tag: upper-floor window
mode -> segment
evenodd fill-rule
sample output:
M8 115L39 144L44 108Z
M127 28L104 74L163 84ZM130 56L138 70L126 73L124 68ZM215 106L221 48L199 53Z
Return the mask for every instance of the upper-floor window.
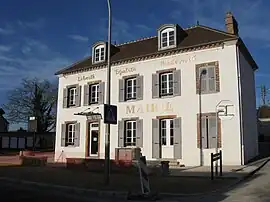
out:
M161 33L161 48L165 48L167 47L174 46L175 44L175 29L173 28L168 28L164 30Z
M137 78L128 78L130 79L126 79L125 82L125 87L126 85L125 90L126 88L125 96L126 100L135 99L136 99L136 94L137 88L136 90L137 85L136 84Z
M152 74L152 98L158 98L166 96L180 96L181 94L181 70L168 70L160 72L159 72Z
M98 103L99 97L99 84L92 84L89 89L90 91L90 104L97 103Z
M200 64L196 65L196 73L197 89L197 93L205 94L219 92L219 85L220 87L219 78L219 71L218 62L210 62L212 63L208 63Z
M161 73L160 76L161 85L160 86L160 92L161 96L172 95L173 93L173 72L169 72L165 73Z
M91 83L84 85L84 106L87 106L93 104L103 104L104 102L105 86L105 82L96 81L98 82Z
M143 98L143 90L144 92L143 83L143 76L141 75L136 75L132 76L129 76L125 78L119 79L119 102L123 102L129 100L142 100Z
M160 50L172 48L175 48L177 44L177 33L178 28L177 25L173 24L163 24L158 30L158 49Z
M95 46L94 53L94 62L101 62L105 60L105 47L104 45L100 45L96 47Z
M76 107L82 106L81 105L81 86L77 84L73 85L71 85L64 88L63 91L63 108Z
M75 106L76 104L76 87L72 87L68 88L68 106L70 107L71 106Z

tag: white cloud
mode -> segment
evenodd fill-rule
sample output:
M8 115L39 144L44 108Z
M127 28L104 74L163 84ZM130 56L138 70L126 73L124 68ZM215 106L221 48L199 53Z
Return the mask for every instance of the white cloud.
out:
M26 28L35 29L40 29L44 27L46 23L46 20L43 18L39 18L39 19L32 21L20 21L22 20L17 21L17 23L21 28L25 28L28 29Z
M68 35L68 37L76 41L83 42L88 42L88 37L83 36L75 34L76 35Z
M49 47L45 44L38 40L28 38L21 41L13 48L20 49L17 47L22 47L21 50L24 54L20 54L11 52L4 52L0 54L0 71L2 76L0 82L0 86L5 86L0 91L11 89L15 87L20 84L22 78L27 77L37 77L41 79L53 79L55 78L54 74L58 69L70 64L70 60L59 53L54 51Z
M4 45L0 45L0 52L7 52L11 50L13 48L10 46Z
M5 35L9 35L14 33L14 31L10 29L5 28L1 28L0 26L0 34Z

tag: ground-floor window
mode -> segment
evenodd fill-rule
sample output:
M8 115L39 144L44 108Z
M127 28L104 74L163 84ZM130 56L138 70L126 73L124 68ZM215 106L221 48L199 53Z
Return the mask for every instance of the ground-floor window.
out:
M160 121L160 125L161 141L161 145L166 146L170 146L174 145L174 126L173 121L174 123L173 119L161 119Z
M66 146L73 145L74 145L75 131L76 133L75 128L75 123L69 123L71 124L67 124L66 127L67 127L66 130Z
M214 115L203 115L202 118L202 126L201 124L202 130L202 147L206 149L215 148L216 148L218 143L217 144L218 139L217 134L217 125L216 116Z
M125 131L124 142L124 146L136 146L136 122L135 120L131 120L129 121L125 121Z

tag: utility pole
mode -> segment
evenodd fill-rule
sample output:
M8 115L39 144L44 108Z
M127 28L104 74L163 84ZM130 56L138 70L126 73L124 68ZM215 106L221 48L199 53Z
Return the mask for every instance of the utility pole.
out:
M265 85L261 85L261 95L262 105L265 105L266 103L266 96L267 92L266 87Z
M111 27L112 23L111 4L110 0L107 0L108 10L108 41L107 60L107 87L106 92L107 90L106 99L106 104L110 105L111 103L110 95L111 93L111 57L110 53L111 49ZM105 129L105 178L104 180L106 185L108 185L110 181L110 125L111 124L107 123Z

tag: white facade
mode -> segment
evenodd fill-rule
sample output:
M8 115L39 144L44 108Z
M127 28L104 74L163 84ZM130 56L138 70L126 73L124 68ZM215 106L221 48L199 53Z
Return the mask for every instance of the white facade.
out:
M201 113L215 113L217 103L222 100L229 100L233 105L231 112L235 115L229 119L223 118L221 121L221 149L223 152L223 161L224 165L239 165L244 163L258 154L257 141L257 126L256 117L254 71L240 52L235 42L231 42L219 47L200 50L172 55L160 58L150 59L116 66L112 66L111 83L111 104L118 106L118 120L136 117L143 121L142 133L143 137L142 146L142 153L149 160L156 160L153 158L152 123L152 119L162 116L181 117L181 138L179 143L181 148L181 157L176 159L186 166L195 166L200 165L200 150L197 145L198 139L198 121L197 116L199 113L199 96L196 92L196 66L203 63L216 62L219 68L219 92L201 95ZM77 158L86 158L91 146L87 146L89 127L85 116L79 116L73 114L85 111L89 108L95 112L103 113L103 104L97 105L83 106L84 85L90 82L99 81L106 82L106 68L74 74L66 75L59 75L59 81L57 121L55 153L55 161L65 161L66 157ZM181 74L181 96L174 96L158 98L152 98L152 74L160 70L173 69L180 70ZM143 76L143 94L142 99L131 101L119 102L119 79L133 74L138 74ZM76 121L80 124L79 134L80 132L79 143L75 146L61 146L61 141L62 125L67 121ZM63 92L65 87L74 84L81 86L80 107L63 108ZM105 147L105 125L101 119L98 129L98 158L104 158ZM118 125L111 125L111 142L110 155L112 159L115 158L115 148L119 147L118 130ZM160 159L175 159L173 145L161 146L161 154ZM210 165L210 153L215 152L215 148L203 149L203 159L204 165ZM242 106L243 113L240 112ZM240 56L238 59L238 51ZM241 122L244 123L242 127Z

